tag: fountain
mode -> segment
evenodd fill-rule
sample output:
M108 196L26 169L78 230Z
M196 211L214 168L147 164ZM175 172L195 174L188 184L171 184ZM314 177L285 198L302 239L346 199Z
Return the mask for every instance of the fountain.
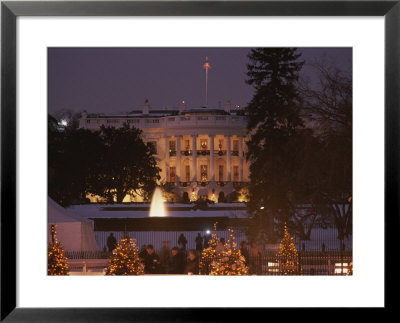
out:
M158 186L156 188L153 194L152 199L150 210L150 217L163 217L167 216L167 214L164 203L161 190Z

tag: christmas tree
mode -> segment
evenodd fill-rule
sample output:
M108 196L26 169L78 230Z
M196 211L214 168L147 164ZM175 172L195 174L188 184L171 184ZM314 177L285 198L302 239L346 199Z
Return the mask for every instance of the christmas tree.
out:
M224 246L224 249L222 253L217 255L211 263L210 266L211 267L210 274L213 275L248 275L248 268L245 264L245 258L241 254L241 250L237 249L237 245L235 241L234 233L233 229L229 229L230 234L227 242Z
M284 230L284 235L280 243L279 250L277 254L277 260L280 264L280 268L279 273L286 275L293 275L300 274L298 256L298 252L295 246L294 240L288 231L285 223Z
M135 240L124 236L119 242L110 259L109 265L106 272L106 275L144 275L144 266L141 262L139 256L139 251Z
M218 239L216 231L217 229L217 224L219 222L214 223L214 230L212 236L210 240L208 240L208 247L203 249L202 252L199 265L200 273L203 274L209 274L210 270L210 264L216 257L216 247L218 243Z
M62 245L58 242L56 234L55 225L51 225L52 242L48 244L48 275L68 275L69 271L69 267L67 262L67 258L64 255L64 251Z
M349 269L347 273L348 276L352 276L353 274L353 262L351 261L349 265Z

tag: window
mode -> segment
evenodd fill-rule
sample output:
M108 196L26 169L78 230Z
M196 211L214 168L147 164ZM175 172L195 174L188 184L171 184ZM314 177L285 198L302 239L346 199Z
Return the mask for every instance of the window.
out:
M223 139L219 139L218 149L221 150L222 150L223 146Z
M176 141L169 141L169 148L170 152L175 151L176 151Z
M233 151L239 151L239 140L233 140Z
M86 124L87 122L89 125L90 121L91 120L86 120Z
M233 180L234 182L238 182L239 180L239 166L235 165L233 167Z
M207 173L207 165L201 165L200 168L201 180L202 182L206 182L208 178Z
M173 183L175 182L176 178L176 168L177 167L174 166L170 167L170 182Z
M155 141L149 141L148 144L150 147L151 153L153 154L157 154L157 142Z
M335 263L335 268L334 273L338 275L344 275L348 274L348 272L349 268L348 263Z
M275 262L268 262L268 271L274 273L280 272L279 271L279 263Z
M200 146L202 150L207 150L207 141L209 140L205 139L200 139Z
M219 165L218 170L219 168L218 177L218 181L221 182L224 180L224 167L223 165Z
M107 123L113 123L114 124L119 123L119 120L113 119L107 119Z
M187 165L185 167L185 172L186 182L190 182L191 181L190 174L190 167L191 166Z
M185 148L186 150L190 150L190 140L186 140L184 141L185 143Z

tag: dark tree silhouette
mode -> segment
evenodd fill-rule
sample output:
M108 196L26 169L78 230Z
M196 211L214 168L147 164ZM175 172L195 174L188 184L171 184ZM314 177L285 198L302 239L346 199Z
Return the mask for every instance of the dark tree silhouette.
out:
M49 115L48 132L48 195L61 205L66 206L72 203L78 203L84 201L88 192L88 181L90 174L97 173L98 169L98 164L101 156L102 144L98 132L94 132L82 129L76 129L72 127L58 127L58 121Z
M298 74L304 63L300 61L295 48L262 48L250 50L249 58L247 83L254 86L255 94L246 109L248 120L247 126L250 137L248 148L247 158L250 162L250 197L249 210L257 219L257 230L261 231L266 228L273 229L274 218L286 222L294 212L295 201L296 195L300 189L296 181L298 169L297 164L298 151L302 133L303 123L300 115L301 103L301 97L297 88ZM266 235L273 236L273 232L269 231Z
M325 205L324 211L333 217L334 223L338 231L338 239L342 240L352 233L352 77L335 66L324 63L313 63L319 74L318 86L303 83L301 91L305 102L304 109L311 126L315 129L315 134L321 139L318 147L319 167L314 169L314 177L313 194L318 197L319 204Z
M147 200L154 190L160 171L152 154L151 147L145 144L140 137L141 130L125 126L119 129L102 127L99 131L93 131L71 127L59 127L56 119L49 115L48 130L48 170L49 196L60 204L64 206L74 203L84 202L88 193L96 194L111 201L116 197L117 202L121 203L126 194L139 194Z
M91 178L89 191L105 198L112 199L115 195L117 203L121 203L127 194L136 195L140 195L146 200L151 196L156 186L156 180L160 179L159 174L160 170L157 166L156 161L152 153L152 149L151 145L147 145L142 141L141 136L142 130L125 125L121 128L107 127L102 126L100 130L100 137L104 147L101 158L100 171Z

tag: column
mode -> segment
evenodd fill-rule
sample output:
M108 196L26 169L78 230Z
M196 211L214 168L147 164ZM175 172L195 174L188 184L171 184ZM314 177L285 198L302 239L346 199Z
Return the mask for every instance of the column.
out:
M166 136L165 137L165 170L166 182L169 182L169 141L170 137Z
M226 157L227 155L227 181L230 182L231 180L231 136L229 135L226 136L227 140L227 152Z
M213 182L214 182L214 162L214 135L209 135L210 141L210 172L209 177L210 175L210 181Z
M197 135L192 135L192 182L196 182L197 178L196 179L197 167L197 147L196 143Z
M239 136L239 158L240 162L239 169L239 181L242 182L243 182L243 149L243 137L241 136Z
M181 178L181 137L183 136L176 136L176 174L176 180L178 186Z

